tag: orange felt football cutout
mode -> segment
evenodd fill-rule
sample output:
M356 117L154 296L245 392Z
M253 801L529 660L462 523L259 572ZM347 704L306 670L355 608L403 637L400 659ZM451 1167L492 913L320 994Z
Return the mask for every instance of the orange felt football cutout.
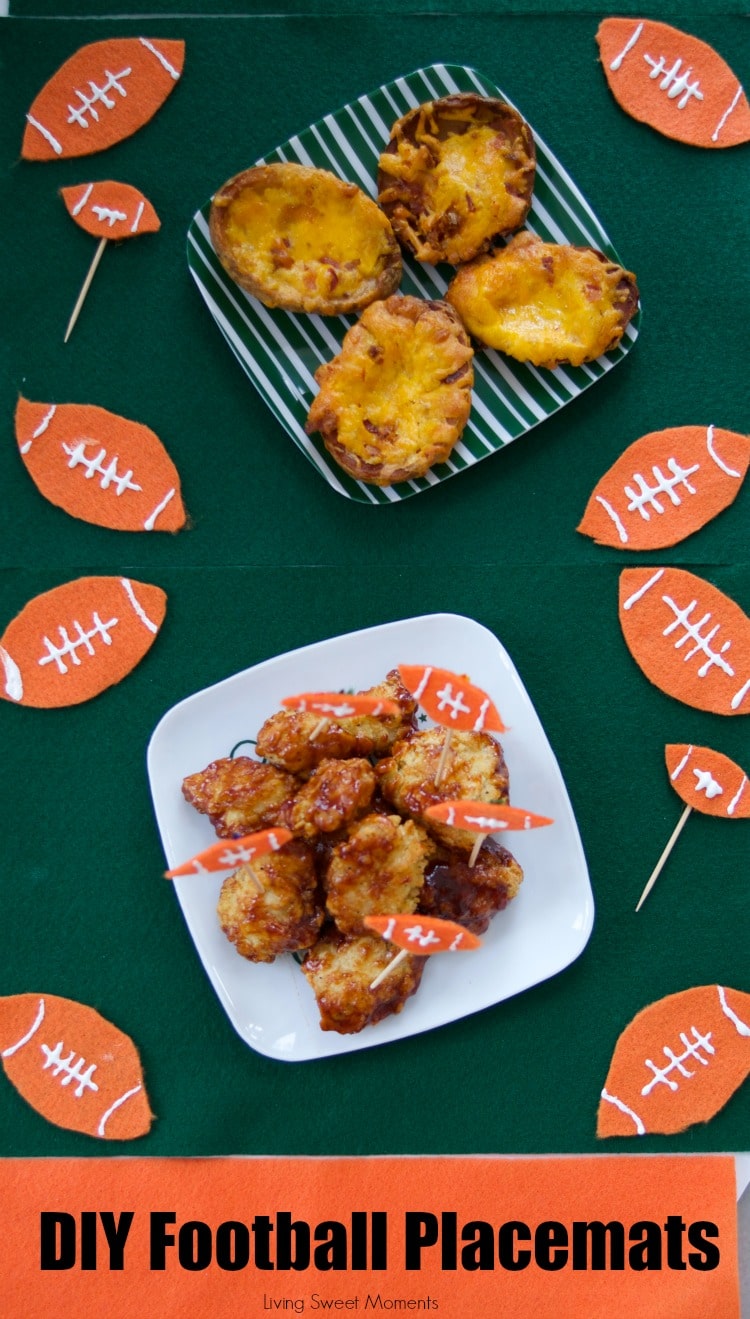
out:
M628 447L595 486L578 530L600 544L631 550L656 549L675 545L733 503L750 464L750 437L711 426L674 427L645 435Z
M648 679L670 696L696 708L730 716L750 713L750 620L737 604L704 579L682 569L642 567L623 570L619 579L619 617L625 640L636 661Z
M177 531L185 525L186 513L181 499L179 475L157 435L147 427L93 405L33 403L20 398L15 415L16 437L22 459L40 492L54 504L74 516L94 524L127 531Z
M750 818L750 793L747 776L738 764L723 754L709 748L684 744L670 744L665 747L666 762L672 785L683 801L699 812L724 818Z
M86 577L71 581L32 599L6 629L0 641L1 696L16 703L45 708L72 705L88 700L122 679L143 658L153 642L166 612L166 595L160 588L125 578L109 577Z
M486 692L470 683L466 677L445 669L422 665L417 666L399 665L399 673L405 686L419 702L430 717L440 725L465 731L506 731L499 714Z
M441 952L477 949L482 941L474 934L456 922L437 918L419 918L411 914L368 916L364 917L364 924L387 940L406 950L421 956Z
M29 160L41 160L88 155L100 151L133 134L153 116L173 89L182 72L184 60L184 41L141 38L108 39L82 47L58 69L37 95L28 113L22 146L22 158Z
M40 1114L55 1125L108 1140L127 1140L146 1134L153 1120L144 1086L140 1060L132 1040L93 1009L75 1001L47 994L26 993L0 998L0 1055L5 1073L18 1091Z
M750 140L750 106L734 73L711 46L666 24L646 19L628 18L606 18L600 26L597 35L603 69L613 95L626 112L667 136L687 144L709 148L728 147Z
M261 856L278 850L291 840L293 836L291 832L284 828L274 828L259 831L237 839L219 841L175 868L165 872L166 879L185 875L202 874L237 868Z
M160 221L153 207L144 194L131 185L108 180L62 188L60 193L68 213L81 228L96 237L118 240L156 231L160 228Z
M714 985L689 989L654 1002L635 1016L618 1039L601 1097L597 1122L598 1137L652 1133L673 1134L715 1116L750 1073L750 994Z
M425 815L453 827L472 831L482 834L511 830L526 830L551 824L553 820L516 807L462 799L442 801L426 809Z
M284 698L280 703L286 708L299 711L308 711L338 719L361 715L366 716L395 715L399 714L399 707L394 701L365 694L345 694L333 692L324 693L305 693L295 696Z

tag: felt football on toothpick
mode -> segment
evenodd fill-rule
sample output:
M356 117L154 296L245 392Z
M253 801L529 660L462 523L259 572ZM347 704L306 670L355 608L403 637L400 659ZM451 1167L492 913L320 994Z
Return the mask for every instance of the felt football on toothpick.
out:
M603 69L610 89L618 102L627 113L669 137L690 145L707 148L729 147L750 140L750 107L739 81L725 61L710 45L669 25L648 19L609 17L601 23L597 35Z
M159 587L122 577L84 577L66 583L31 599L6 628L0 640L0 697L15 703L43 708L73 705L90 699L125 677L146 654L155 639L166 612L166 595Z
M15 413L15 434L22 461L39 490L50 502L75 517L94 524L122 531L179 531L186 523L186 512L181 498L179 474L157 435L146 426L94 405L39 403L20 398Z
M35 98L28 112L22 147L22 158L41 161L93 154L129 137L151 119L173 90L182 73L185 50L185 42L142 37L109 39L81 47L52 75Z
M614 1051L598 1108L597 1137L644 1135L648 1133L673 1134L713 1117L727 1102L750 1073L750 994L716 984L691 988L656 1001L637 1014L621 1034Z
M665 748L665 758L672 786L685 804L685 808L640 897L635 911L640 909L662 870L692 810L726 819L750 818L750 794L747 776L740 766L724 754L706 747L683 744L668 744Z
M498 711L485 691L471 683L467 677L443 668L421 665L398 665L402 682L435 723L446 728L447 732L434 780L435 786L439 786L445 768L453 730L476 732L507 731Z
M138 1053L131 1039L92 1008L70 999L39 993L25 993L0 998L0 1055L4 1071L19 1093L44 1117L55 1125L103 1139L128 1140L148 1133L152 1120Z
M370 985L370 989L374 989L411 954L422 956L443 952L470 951L481 947L481 940L472 932L454 921L431 917L422 917L411 914L396 914L392 915L374 915L364 917L364 925L387 941L395 944L401 951L383 969Z
M160 228L160 221L152 205L140 191L130 185L109 180L95 183L86 183L61 189L61 196L71 218L88 233L100 239L69 320L64 337L66 343L75 325L108 241L121 240L155 232Z
M424 815L446 825L475 833L477 837L468 862L469 868L473 867L480 849L487 836L494 832L523 831L552 824L552 819L517 807L464 799L456 799L438 803L427 808Z
M599 544L627 550L659 549L677 544L732 504L740 489L750 463L750 437L709 425L676 427L646 434L629 446L597 483L577 530Z
M278 850L292 840L293 834L285 828L264 829L234 840L223 839L211 845L185 862L165 872L165 878L212 873L251 864L254 859Z

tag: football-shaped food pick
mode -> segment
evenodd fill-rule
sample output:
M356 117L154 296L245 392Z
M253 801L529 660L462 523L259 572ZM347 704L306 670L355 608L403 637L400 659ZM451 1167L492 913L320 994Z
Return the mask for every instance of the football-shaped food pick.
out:
M76 579L33 598L7 627L0 641L0 696L19 704L47 708L77 704L93 697L125 677L145 655L155 639L166 612L166 594L158 587L122 577L86 577Z
M712 47L692 36L660 22L619 17L604 19L597 34L602 64L611 92L626 112L665 135L687 144L709 148L728 147L750 140L750 106L734 73Z
M238 868L261 856L278 850L292 839L292 833L284 828L274 828L259 831L237 839L218 841L180 865L164 873L166 878L195 874L203 874Z
M305 693L284 698L280 703L287 709L299 711L307 711L335 719L339 719L362 715L376 717L383 715L399 715L399 707L394 701L377 696L366 694L352 694L336 692L322 692L320 693Z
M20 398L15 415L16 437L22 460L41 493L51 502L75 517L97 525L125 531L177 531L185 525L186 513L181 499L179 474L157 435L145 426L93 405L36 403Z
M370 984L370 989L374 989L411 954L423 956L439 952L451 952L477 949L482 941L473 933L455 921L438 918L421 919L412 914L366 916L363 921L364 925L381 935L383 939L397 945L402 950L383 969Z
M28 113L22 148L22 158L29 160L45 160L94 154L135 133L156 113L173 89L181 74L184 61L184 41L140 38L111 39L83 46L60 67L36 96Z
M654 1133L673 1134L714 1116L726 1103L750 1073L750 994L714 984L688 989L653 1002L634 1017L618 1039L601 1096L597 1121L597 1137L628 1136Z
M733 502L744 480L750 460L750 437L711 426L681 426L647 434L630 445L598 482L590 498L578 530L600 544L631 550L658 549L674 545L704 525Z
M623 570L619 579L619 618L627 646L647 678L667 694L695 708L726 715L750 714L750 619L737 604L704 579L682 569L641 567Z
M449 670L430 666L399 665L399 673L405 686L434 721L448 729L436 771L434 783L438 786L443 775L453 729L475 732L506 731L498 711L485 691L471 684L465 675L459 675Z
M469 867L473 867L484 840L491 833L509 830L525 830L552 824L552 818L537 815L521 808L464 799L441 802L426 808L425 815L449 826L468 830L477 833L477 838L469 858Z
M25 993L0 998L0 1054L4 1071L19 1093L46 1119L56 1125L102 1139L128 1140L148 1133L152 1119L138 1054L131 1039L90 1007L69 999L41 993Z
M692 810L695 809L702 813L727 818L750 818L750 795L747 776L740 766L723 754L705 747L682 744L670 744L665 747L666 762L672 785L686 806L640 897L635 911L640 909L664 866Z

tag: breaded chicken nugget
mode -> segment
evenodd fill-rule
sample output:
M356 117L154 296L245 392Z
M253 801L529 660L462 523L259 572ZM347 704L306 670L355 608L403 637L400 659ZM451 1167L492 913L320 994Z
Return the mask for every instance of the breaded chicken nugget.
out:
M411 820L402 821L398 815L370 814L350 827L346 838L333 849L325 880L327 910L340 930L349 934L364 933L363 917L374 914L410 913L415 910L422 886L425 866L432 848L426 833Z
M297 794L289 814L289 825L294 834L313 841L322 833L327 834L336 831L368 810L375 788L375 774L368 760L360 758L352 758L344 760L328 759L321 762Z
M359 737L345 728L343 721L321 718L318 714L307 711L281 710L266 720L258 734L256 744L258 755L288 772L307 777L322 760L330 758L343 759L353 756L368 756L372 749L372 739L366 736Z
M270 765L263 764L248 757L239 757L215 760L203 770L186 777L181 787L185 799L201 813L208 816L219 837L236 837L281 823L286 805L290 803L298 787L296 780L290 775Z
M510 852L492 839L486 839L473 867L469 867L466 852L441 847L425 871L425 881L420 895L418 911L423 914L455 921L478 935L485 931L495 913L505 908L516 895L523 878L523 871Z
M278 850L258 858L252 866L244 865L225 879L221 889L217 910L221 928L242 956L254 962L272 962L277 955L308 948L314 943L323 920L323 912L317 900L317 880L312 851L304 842L295 840ZM262 885L262 891L257 887L256 874Z
M304 959L302 969L315 994L320 1014L320 1029L345 1034L353 1034L402 1010L406 1001L418 988L423 970L424 958L409 956L373 990L369 987L379 974L398 953L397 949L379 937L368 934L351 937L328 927Z
M464 798L477 801L501 803L508 800L508 772L500 744L490 734L453 730L450 744L439 786L435 787L435 779L447 731L440 726L406 736L396 743L390 757L378 763L376 773L382 795L402 813L422 822L432 836L447 845L471 851L476 836L469 831L456 829L422 817L427 808L441 801Z
M399 714L362 715L340 720L343 728L361 738L372 740L372 756L383 757L397 739L416 727L416 714L418 703L402 682L398 669L393 669L387 675L384 681L357 694L392 700L399 706Z

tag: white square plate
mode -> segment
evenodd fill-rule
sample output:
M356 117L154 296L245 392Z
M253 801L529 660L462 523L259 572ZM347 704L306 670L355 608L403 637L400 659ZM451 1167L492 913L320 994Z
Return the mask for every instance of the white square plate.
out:
M429 1030L496 1004L561 971L581 954L593 926L594 904L583 850L571 805L557 762L529 697L508 654L490 631L471 619L449 614L436 614L394 622L337 637L278 656L239 673L180 702L165 714L153 733L148 750L148 772L157 820L169 868L179 864L216 840L211 824L182 799L182 778L233 752L253 755L252 740L283 697L304 690L363 689L378 682L396 665L427 663L465 674L490 694L509 730L501 739L509 769L511 802L554 819L555 824L504 839L526 872L518 897L493 920L478 951L454 956L436 956L427 964L420 988L399 1014L350 1037L321 1031L314 996L293 956L280 957L272 964L254 964L239 956L220 929L215 910L223 876L188 876L173 883L201 962L232 1024L246 1043L262 1054L284 1061L300 1061L355 1051Z

